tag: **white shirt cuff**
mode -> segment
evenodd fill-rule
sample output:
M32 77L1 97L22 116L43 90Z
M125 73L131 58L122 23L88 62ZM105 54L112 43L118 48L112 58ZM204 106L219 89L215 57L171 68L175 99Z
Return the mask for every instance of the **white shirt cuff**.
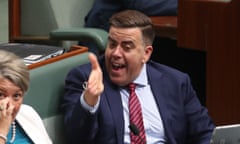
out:
M99 106L100 102L100 97L98 97L98 101L97 101L96 105L92 106L88 105L84 99L84 92L83 92L80 98L80 102L84 109L85 109L91 113L94 114L97 110Z

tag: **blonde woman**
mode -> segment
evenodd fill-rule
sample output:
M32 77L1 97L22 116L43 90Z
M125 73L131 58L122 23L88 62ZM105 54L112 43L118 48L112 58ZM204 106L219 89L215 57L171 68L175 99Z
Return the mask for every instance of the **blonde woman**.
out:
M0 144L12 144L10 143L19 144L53 144L47 133L40 117L34 109L30 106L23 104L22 105L25 92L28 90L29 84L29 72L26 66L21 58L10 52L0 50Z

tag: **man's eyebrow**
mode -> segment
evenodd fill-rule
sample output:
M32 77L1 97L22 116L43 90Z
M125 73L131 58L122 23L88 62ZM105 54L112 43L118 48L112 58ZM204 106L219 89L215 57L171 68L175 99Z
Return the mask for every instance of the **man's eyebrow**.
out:
M135 43L131 40L125 40L121 42L122 44L126 45L127 44L131 44L131 45ZM109 36L108 39L108 40L113 42L117 42L118 41Z
M133 44L133 41L125 40L127 41L123 41L122 43L127 44Z
M108 36L108 40L114 41L114 39L112 37Z

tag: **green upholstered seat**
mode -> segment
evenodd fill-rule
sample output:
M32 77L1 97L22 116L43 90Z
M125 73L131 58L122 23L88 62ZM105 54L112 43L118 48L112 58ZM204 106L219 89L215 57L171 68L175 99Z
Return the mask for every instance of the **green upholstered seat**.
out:
M24 98L24 103L28 104L35 108L35 109L40 115L43 120L47 130L54 143L59 144L66 144L64 133L63 124L63 120L61 111L60 107L61 103L61 100L63 96L64 88L65 78L67 74L72 68L77 66L88 62L88 52L86 52L60 60L56 62L41 66L30 70L30 89L26 94Z
M50 32L50 38L54 40L76 40L80 42L92 42L98 47L99 51L104 51L107 43L108 36L108 32L105 31L105 30L94 28L60 28L55 30L54 30Z

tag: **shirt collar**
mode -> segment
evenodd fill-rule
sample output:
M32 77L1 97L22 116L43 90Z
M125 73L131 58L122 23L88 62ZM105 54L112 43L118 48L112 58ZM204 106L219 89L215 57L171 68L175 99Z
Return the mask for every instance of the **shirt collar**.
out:
M148 83L147 75L146 68L146 64L144 64L140 73L137 78L133 81L134 83L140 86L146 86Z

